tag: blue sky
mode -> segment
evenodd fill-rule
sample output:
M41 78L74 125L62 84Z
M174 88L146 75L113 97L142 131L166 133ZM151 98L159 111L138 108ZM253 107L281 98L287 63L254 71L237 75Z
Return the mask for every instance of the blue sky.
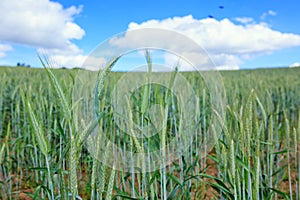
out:
M14 65L18 62L29 64L35 67L40 67L41 65L37 57L37 52L46 52L61 66L71 67L75 65L81 65L82 61L102 42L119 33L134 29L153 27L177 31L193 39L207 51L213 60L220 69L228 69L289 66L295 63L300 63L300 27L297 22L300 18L300 4L295 0L222 0L210 1L190 0L186 1L172 0L165 0L139 1L135 0L123 1L75 0L76 1L62 0L53 1L45 0L1 0L0 5L0 65Z

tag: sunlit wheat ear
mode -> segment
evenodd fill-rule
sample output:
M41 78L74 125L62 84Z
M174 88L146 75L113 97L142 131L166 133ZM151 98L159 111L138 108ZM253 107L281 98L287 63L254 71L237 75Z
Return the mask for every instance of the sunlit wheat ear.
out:
M266 127L267 125L267 120L268 120L267 116L266 111L262 103L257 95L255 95L256 102L257 102L262 113L263 117L263 122Z
M4 158L4 152L6 143L3 143L0 149L0 166L3 162Z
M130 137L134 140L133 141L138 153L144 152L143 151L142 147L141 145L137 138L134 130L133 117L132 113L133 113L132 109L130 105L129 99L127 97L125 100L126 102L129 115L129 120L128 118L130 135L133 137Z
M44 134L43 130L34 113L30 103L29 100L24 100L27 101L28 110L29 114L33 129L34 129L34 133L37 139L38 144L41 151L44 155L46 157L48 156L49 148L49 144L46 142L47 140Z
M101 95L103 95L103 93L102 93L105 86L104 83L105 79L108 74L112 69L113 67L117 62L120 58L120 56L112 59L105 68L104 70L98 72L97 79L97 81L94 93L95 105L94 109L98 112L99 110L99 101L98 101Z
M52 67L51 64L46 56L44 56L44 60L40 55L38 55L39 59L43 66L46 71L49 78L52 86L56 92L56 93L58 96L58 98L62 107L63 112L64 114L64 118L68 121L72 120L71 119L71 107L67 100L65 95L57 79L53 73L50 68Z
M145 80L147 85L144 88L142 101L141 106L141 110L142 114L144 114L148 108L150 91L151 86L150 85L150 78L152 70L152 63L150 55L150 53L147 49L145 52L145 57L147 62L148 68L147 76L147 80Z
M253 101L255 96L254 91L254 89L253 88L248 98L245 108L244 117L245 117L245 121L244 125L247 137L247 150L249 158L250 160L251 153L251 149L250 151L251 145L252 128L253 122Z
M229 157L231 174L230 174L233 180L234 196L237 196L236 179L236 172L235 159L236 161L235 156L234 142L232 139L230 142L230 155Z
M97 126L99 124L99 120L103 117L104 113L105 112L101 112L98 116L98 117L91 121L82 132L83 133L79 134L77 144L77 148L81 148L83 144L91 134Z
M101 200L104 190L105 186L105 182L107 167L107 163L106 163L109 158L111 152L110 151L112 147L111 148L111 143L107 143L107 146L106 144L105 149L102 156L103 156L103 159L100 167L99 182L99 187L97 188L97 192L99 195ZM97 140L99 140L101 138L98 136ZM99 145L100 143L100 141L96 141L98 142ZM95 158L98 159L100 158ZM99 149L98 150L99 152Z
M110 175L107 189L106 196L105 200L110 200L112 199L112 195L114 184L115 175L116 171L115 172L114 165L111 170L111 174Z

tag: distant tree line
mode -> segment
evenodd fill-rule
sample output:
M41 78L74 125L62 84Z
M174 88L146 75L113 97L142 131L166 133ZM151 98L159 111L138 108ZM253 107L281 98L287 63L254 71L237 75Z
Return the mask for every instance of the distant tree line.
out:
M18 62L17 65L19 67L26 67L30 68L31 66L31 65L23 63Z
M19 67L24 67L31 68L31 65L29 64L18 62L16 66ZM62 66L61 69L65 69L66 70L70 69L77 70L82 70L83 68L78 67L68 68L64 66Z

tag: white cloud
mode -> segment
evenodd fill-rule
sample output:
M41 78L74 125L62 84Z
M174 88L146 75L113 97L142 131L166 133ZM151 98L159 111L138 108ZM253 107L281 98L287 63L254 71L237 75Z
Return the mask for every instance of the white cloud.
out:
M253 18L247 17L237 17L234 19L238 22L243 23L241 24L246 24L253 23L254 22Z
M292 33L283 33L279 31L271 29L266 23L256 23L250 19L239 19L247 24L236 24L227 18L219 20L209 18L201 19L195 19L190 15L183 17L177 17L160 20L152 20L146 21L140 24L132 22L128 25L128 30L147 28L159 28L177 31L192 39L202 46L208 52L215 63L217 68L231 69L235 69L246 59L253 58L258 55L268 54L281 49L300 45L300 36ZM130 35L129 32L125 36L126 39L122 38L119 38L112 40L112 44L119 46L129 45L133 46L146 45L152 45L170 48L170 44L164 44L170 41L167 34L162 36L153 34L139 36ZM184 40L173 38L175 42L171 49L180 54L193 51L184 43ZM269 12L270 15L275 13Z
M292 64L288 67L300 67L300 63L298 62L296 62Z
M268 13L269 15L274 16L277 14L275 11L269 10Z
M6 56L6 52L13 50L12 46L4 44L0 44L0 58L2 58Z
M48 0L0 0L0 41L4 41L14 46L14 44L27 46L36 47L39 53L48 52L46 53L53 61L53 67L73 67L80 66L87 58L87 56L82 55L82 51L72 40L80 40L85 35L85 31L80 26L74 22L74 18L81 13L83 7L72 6L68 8L65 8L59 3ZM4 57L6 51L11 50L11 46L0 46L0 57Z
M106 59L102 57L96 57L92 55L72 54L69 53L65 54L63 52L51 51L43 49L39 49L38 51L40 55L42 55L47 58L50 62L49 64L50 64L52 68L59 68L63 67L70 68L79 67L90 70L98 70L106 65Z
M80 39L84 36L85 32L79 25L74 22L74 17L80 13L82 9L81 5L78 7L72 6L68 8L64 8L61 4L47 0L0 0L0 40L2 41L41 48L54 49L58 49L62 51L78 51L78 47L71 41L74 39Z
M235 70L239 69L239 64L243 63L242 62L241 59L237 56L231 54L221 53L219 54L215 54L211 55L211 58L217 67L218 70Z
M275 11L271 10L268 11L263 13L260 18L263 20L268 16L276 16L277 14Z
M136 49L145 48L150 48L159 49L166 52L165 54L172 54L170 55L164 55L165 60L165 64L171 65L169 67L175 66L180 58L187 60L194 65L199 69L207 69L209 65L209 67L214 67L213 63L211 63L207 54L202 48L199 48L199 44L192 40L190 38L176 32L164 29L152 29L147 28L143 29L139 29L138 31L127 31L124 35L113 38L109 40L109 44L114 51L113 52L118 54L122 54L122 52L129 52ZM181 66L181 70L190 70L192 66L189 63L189 66Z
M67 55L69 56L63 55L57 55L59 54L51 56L51 57L55 62L58 65L52 67L63 67L61 66L70 67L79 67L90 70L96 70L96 71L105 66L106 62L106 61L103 57L97 58L89 56L81 55Z

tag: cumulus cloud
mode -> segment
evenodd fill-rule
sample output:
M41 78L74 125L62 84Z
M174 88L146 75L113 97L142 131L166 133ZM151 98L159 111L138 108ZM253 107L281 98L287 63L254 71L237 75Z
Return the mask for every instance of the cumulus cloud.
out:
M0 0L0 41L5 41L10 43L42 48L53 49L51 50L59 49L60 51L79 52L79 48L71 41L74 39L80 39L85 35L85 31L80 26L74 22L74 17L80 13L82 9L81 5L78 7L72 6L68 8L64 8L61 4L47 0Z
M263 13L260 18L263 20L268 16L275 16L278 14L276 12L272 10L268 10L268 11Z
M13 50L12 46L4 44L0 44L0 58L5 57L6 56L6 52Z
M300 63L298 62L296 62L292 64L288 67L300 67Z
M125 35L115 37L109 40L109 44L114 52L118 54L122 54L122 52L129 52L136 49L145 48L149 49L149 48L165 52L165 54L160 56L165 58L165 63L171 67L175 66L178 62L186 64L190 62L189 66L180 66L180 70L191 70L192 67L196 67L198 69L206 69L214 66L208 56L206 51L198 46L200 45L190 38L183 35L177 32L164 29L142 28L137 30L130 30L125 33ZM183 62L186 60L187 62Z
M182 17L177 17L160 20L150 20L139 24L133 22L129 24L128 31L137 29L148 28L158 28L178 31L186 36L191 38L204 48L209 54L218 69L237 69L240 64L246 59L253 58L258 55L269 54L275 51L300 45L300 35L289 33L285 33L272 29L265 23L257 23L250 19L244 18L237 19L243 24L236 24L227 18L220 20L210 18L200 19L196 19L189 15ZM168 41L168 35L153 35L149 34L147 37L147 41L142 41L146 37L133 37L129 34L125 34L126 40L123 37L112 41L112 44L121 46L128 45L138 46L139 44L146 45L148 40L149 44L152 41L159 41L157 45L164 46L165 41ZM178 40L175 38L174 50L181 54L192 51L184 42L184 40ZM272 12L267 12L271 15L275 14Z

